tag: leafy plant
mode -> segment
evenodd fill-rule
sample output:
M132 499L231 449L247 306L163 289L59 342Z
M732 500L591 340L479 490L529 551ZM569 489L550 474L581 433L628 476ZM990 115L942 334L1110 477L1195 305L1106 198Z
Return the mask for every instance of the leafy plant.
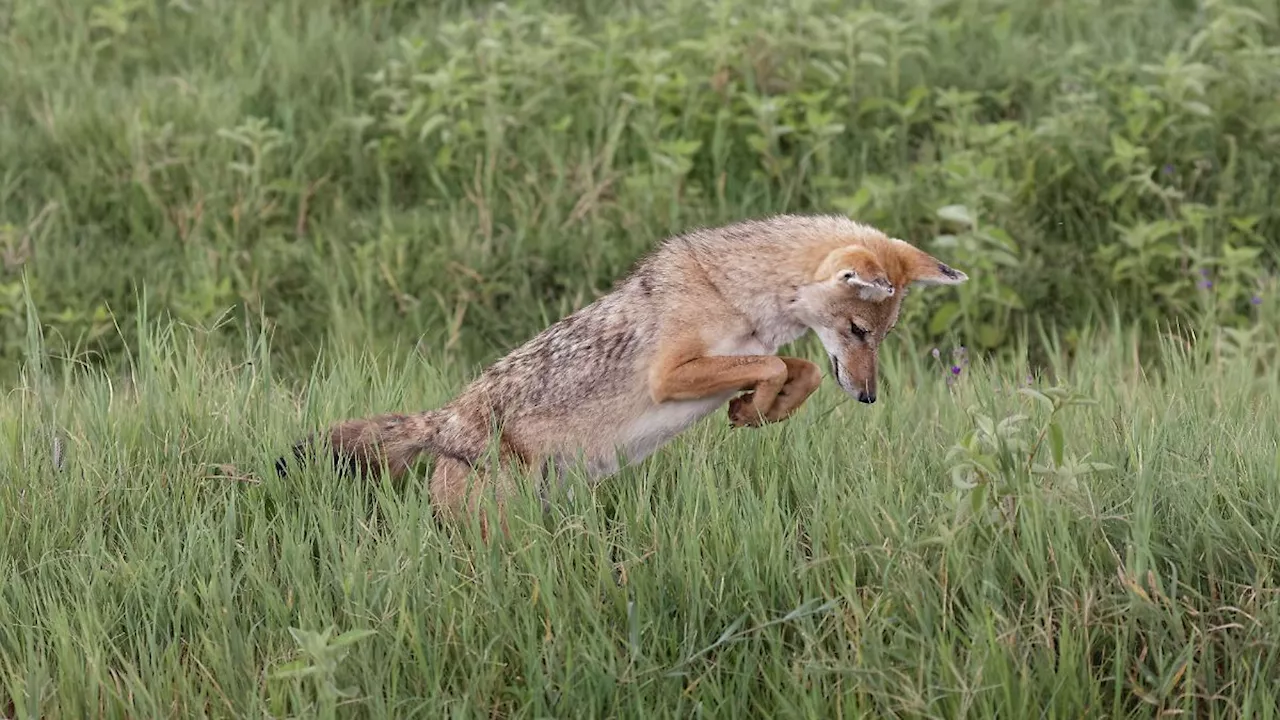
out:
M319 717L335 718L338 701L356 697L360 689L353 687L339 687L336 681L338 669L356 642L376 634L373 630L350 630L332 637L336 627L330 626L324 630L317 632L290 627L289 632L297 644L303 656L279 667L273 674L275 678L300 679L308 678L312 681Z
M954 492L951 498L960 525L972 520L986 527L1009 529L1014 523L1020 497L1034 488L1071 495L1078 491L1080 480L1090 474L1117 469L1109 464L1087 460L1088 456L1078 457L1069 452L1062 414L1067 408L1096 405L1092 400L1062 386L1045 388L1019 387L1016 392L1042 409L1037 418L1025 413L1016 413L999 418L972 408L968 411L973 427L946 453Z

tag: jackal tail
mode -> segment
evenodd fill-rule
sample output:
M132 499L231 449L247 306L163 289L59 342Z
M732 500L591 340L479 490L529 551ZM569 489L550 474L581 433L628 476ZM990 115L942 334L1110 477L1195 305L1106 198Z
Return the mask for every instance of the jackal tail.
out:
M422 454L429 454L436 450L434 441L446 415L438 410L410 414L392 413L344 421L331 426L323 433L312 433L293 445L291 454L300 465L305 463L312 452L327 454L339 472L367 476L385 466L393 477L403 474ZM282 479L288 474L288 456L276 460L276 472Z

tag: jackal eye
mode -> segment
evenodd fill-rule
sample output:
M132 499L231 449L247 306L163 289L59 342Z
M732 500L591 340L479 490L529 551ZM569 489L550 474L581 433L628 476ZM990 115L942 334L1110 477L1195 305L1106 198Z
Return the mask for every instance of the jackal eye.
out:
M868 331L864 328L860 327L857 323L850 323L850 332L856 337L861 340L865 339Z

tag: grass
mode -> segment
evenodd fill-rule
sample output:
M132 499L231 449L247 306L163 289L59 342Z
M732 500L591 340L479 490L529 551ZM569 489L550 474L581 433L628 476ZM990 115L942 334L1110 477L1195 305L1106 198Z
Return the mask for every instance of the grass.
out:
M464 379L411 353L378 357L352 349L331 357L300 390L274 375L269 353L254 335L239 358L211 349L205 332L158 325L143 331L138 363L125 378L88 371L41 383L38 362L0 408L0 575L0 714L16 717L303 716L875 716L1130 717L1182 710L1201 717L1275 717L1280 541L1280 378L1256 368L1275 353L1274 330L1242 345L1225 336L1166 347L1165 361L1135 365L1133 334L1099 334L1047 378L1028 378L1026 367L975 360L954 377L923 349L901 339L886 359L884 401L869 407L850 402L828 383L792 421L760 431L731 430L719 416L596 489L558 498L545 517L529 497L516 506L510 541L486 546L472 528L438 529L420 484L351 483L317 468L280 482L270 463L299 433L326 421L382 409L434 406Z

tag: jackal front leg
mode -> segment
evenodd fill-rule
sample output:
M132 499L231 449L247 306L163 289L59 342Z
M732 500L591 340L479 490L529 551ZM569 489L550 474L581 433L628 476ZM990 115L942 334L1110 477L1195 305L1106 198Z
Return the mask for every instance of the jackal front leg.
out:
M791 370L786 359L771 356L706 356L658 369L651 378L651 396L657 402L700 399L731 391L750 390L750 404L757 416L769 413L789 379Z
M817 388L821 381L821 370L816 364L800 358L780 357L787 367L787 377L773 402L762 411L758 402L758 393L747 393L732 400L729 405L728 412L731 423L734 427L757 427L763 424L783 421L796 411Z

